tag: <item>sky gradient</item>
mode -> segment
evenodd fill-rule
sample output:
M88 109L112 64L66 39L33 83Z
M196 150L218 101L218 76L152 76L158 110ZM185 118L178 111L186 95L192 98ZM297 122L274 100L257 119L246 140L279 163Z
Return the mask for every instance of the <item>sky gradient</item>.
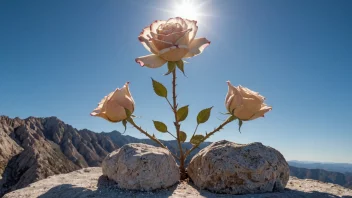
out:
M225 112L224 101L227 90L227 79L236 86L240 84L260 93L266 97L266 103L274 108L263 118L244 123L240 134L236 123L232 123L209 139L210 142L225 139L239 143L260 142L281 151L287 160L296 160L352 163L352 106L351 102L352 68L352 1L344 0L335 1L331 0L269 0L265 1L245 0L204 1L199 10L203 15L199 17L197 37L205 37L212 42L201 55L188 59L185 68L187 78L179 74L178 83L179 106L190 105L188 118L180 127L190 135L196 126L196 115L201 109L214 106L210 120L198 128L198 133L204 133L217 127L225 117L219 112ZM137 57L150 54L140 43L137 38L142 29L157 19L165 20L176 15L172 11L175 1L121 1L105 0L50 1L40 0L34 1L0 0L0 115L24 118L31 116L43 117L55 116L78 129L86 128L96 132L117 130L123 131L122 123L113 124L89 114L103 97L129 80L132 94L136 103L135 115L140 116L135 122L150 132L155 131L151 120L159 120L166 123L172 128L173 115L165 100L155 95L152 89L150 77L164 84L171 90L171 76L163 76L167 69L163 67L156 69L142 68L133 60ZM125 134L140 138L146 138L133 128L129 127ZM154 132L159 139L172 139L171 135Z

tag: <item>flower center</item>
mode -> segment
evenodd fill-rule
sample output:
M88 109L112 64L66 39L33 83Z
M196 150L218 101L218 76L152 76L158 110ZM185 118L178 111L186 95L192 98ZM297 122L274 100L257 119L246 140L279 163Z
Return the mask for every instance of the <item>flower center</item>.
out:
M162 24L158 27L157 32L159 34L168 35L175 32L182 32L182 26L178 23L165 23L167 24Z

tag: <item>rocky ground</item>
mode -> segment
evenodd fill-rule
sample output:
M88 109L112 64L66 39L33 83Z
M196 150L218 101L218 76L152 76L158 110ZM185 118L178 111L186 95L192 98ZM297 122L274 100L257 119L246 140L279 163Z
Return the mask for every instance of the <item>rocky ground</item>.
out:
M4 198L32 198L36 197L43 198L49 198L70 197L74 198L93 197L97 198L122 197L141 197L145 198L152 197L222 197L255 198L287 197L292 198L307 197L311 198L338 197L352 198L352 190L334 184L321 182L314 180L301 180L291 176L284 192L267 193L263 194L240 195L236 196L232 195L214 194L208 191L197 189L192 183L182 182L170 188L151 192L144 192L124 190L117 188L115 184L103 177L101 168L85 168L71 173L52 176L29 185L28 187L11 192L5 195Z

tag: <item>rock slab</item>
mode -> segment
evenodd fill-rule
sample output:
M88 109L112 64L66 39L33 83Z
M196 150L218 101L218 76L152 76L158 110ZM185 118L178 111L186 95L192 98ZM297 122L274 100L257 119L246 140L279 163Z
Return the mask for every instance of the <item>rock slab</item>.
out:
M102 165L103 175L116 182L120 188L135 190L153 190L162 188L166 188L173 185L179 181L179 169L174 158L167 150L162 148L140 143L133 143L131 144L127 144L109 154L103 161Z
M64 198L68 197L77 198L115 198L119 197L152 198L163 198L167 197L178 198L216 198L220 197L227 198L235 197L233 195L219 194L215 194L208 191L199 189L191 183L181 182L169 188L148 192L129 190L120 189L104 176L102 176L102 169L98 167L83 169L66 174L55 175L43 180L38 181L29 185L28 187L13 191L5 195L4 198ZM258 194L236 195L235 198L334 198L339 197L352 198L352 190L338 185L308 179L304 180L291 176L284 192L275 192Z
M203 149L196 155L192 159L187 169L189 175L195 184L197 186L202 189L206 189L216 193L239 194L262 193L266 192L283 191L289 179L289 167L286 161L280 152L270 147L265 146L260 143L242 144L238 144L224 140L214 143Z

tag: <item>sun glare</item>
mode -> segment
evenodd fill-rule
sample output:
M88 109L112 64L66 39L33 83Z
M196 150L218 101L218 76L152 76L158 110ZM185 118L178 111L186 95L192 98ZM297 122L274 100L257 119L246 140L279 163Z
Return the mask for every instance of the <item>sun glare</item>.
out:
M175 5L175 10L174 12L175 16L180 16L180 17L198 21L199 19L199 10L197 10L197 7L192 0L184 0Z

